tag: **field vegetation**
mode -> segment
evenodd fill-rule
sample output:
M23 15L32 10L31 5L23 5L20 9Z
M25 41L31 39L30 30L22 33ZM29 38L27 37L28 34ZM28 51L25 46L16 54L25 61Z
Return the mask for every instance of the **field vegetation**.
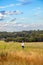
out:
M23 49L22 50L21 43L17 42L8 42L0 41L0 65L43 65L43 42L27 42L29 43L25 42L25 48Z
M0 32L0 40L3 40L7 42L11 41L18 42L23 42L21 41L28 42L43 42L43 30L29 30L31 31L26 31L14 32Z

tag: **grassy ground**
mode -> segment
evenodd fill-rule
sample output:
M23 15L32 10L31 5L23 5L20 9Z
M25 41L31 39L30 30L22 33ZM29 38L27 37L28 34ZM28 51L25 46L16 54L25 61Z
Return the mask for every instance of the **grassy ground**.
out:
M37 42L25 43L25 48L23 49L22 50L21 43L15 42L8 42L0 41L0 65L43 65L43 42Z

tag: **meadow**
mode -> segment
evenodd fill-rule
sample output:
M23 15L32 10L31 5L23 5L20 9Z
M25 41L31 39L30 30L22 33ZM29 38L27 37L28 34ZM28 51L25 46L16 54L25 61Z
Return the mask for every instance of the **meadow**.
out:
M27 42L29 43L25 42L25 45L24 50L21 46L21 43L17 42L8 42L0 41L0 65L43 65L43 42Z

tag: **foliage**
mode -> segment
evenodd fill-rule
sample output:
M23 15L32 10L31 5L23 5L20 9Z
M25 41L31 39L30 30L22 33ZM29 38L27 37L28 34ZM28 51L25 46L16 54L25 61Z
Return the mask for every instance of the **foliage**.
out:
M28 42L43 42L43 30L36 30L38 31L34 30L30 30L32 31L28 31L16 32L0 32L0 40L5 40L7 42L11 41L18 42L23 42L21 41Z

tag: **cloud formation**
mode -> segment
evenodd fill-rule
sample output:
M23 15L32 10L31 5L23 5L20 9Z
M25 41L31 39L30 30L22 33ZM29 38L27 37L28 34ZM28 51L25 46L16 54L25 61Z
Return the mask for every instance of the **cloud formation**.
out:
M38 28L42 29L43 28L43 24L31 23L32 24L25 23L27 24L22 23L18 23L16 21L12 22L2 22L4 23L0 22L0 31L18 31L27 30L31 30L34 29L32 30L36 29L40 29Z
M14 11L0 11L0 14L5 15L11 15L16 14L14 15L18 14L20 14L24 13L18 10Z
M6 8L15 6L15 4L11 4L4 6L0 6L0 8Z
M33 9L34 13L34 16L39 16L42 12L42 11L41 7L35 7L37 8Z
M32 0L17 0L23 5L31 4L32 2Z
M4 19L6 17L8 16L6 15L15 15L22 14L24 13L18 10L14 11L0 11L0 21Z
M15 18L13 19L11 19L10 22L13 22L17 19Z
M2 13L0 13L0 21L5 20L3 19L7 16Z
M0 6L0 9L10 8L11 7L23 5L31 4L33 2L31 1L35 1L33 0L17 0L17 3L16 4L12 3L8 5L4 6Z

